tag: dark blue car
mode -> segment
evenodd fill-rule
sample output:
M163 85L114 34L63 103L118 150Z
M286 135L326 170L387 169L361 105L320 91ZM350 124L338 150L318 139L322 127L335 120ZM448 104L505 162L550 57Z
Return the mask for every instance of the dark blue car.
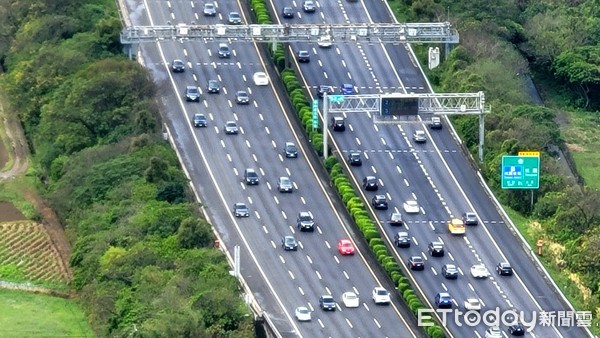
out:
M452 306L452 299L449 293L443 292L436 294L435 301L435 303L439 309L444 307L451 308Z
M341 85L341 87L340 91L342 95L352 95L357 93L357 91L356 87L352 84L348 83L345 83Z

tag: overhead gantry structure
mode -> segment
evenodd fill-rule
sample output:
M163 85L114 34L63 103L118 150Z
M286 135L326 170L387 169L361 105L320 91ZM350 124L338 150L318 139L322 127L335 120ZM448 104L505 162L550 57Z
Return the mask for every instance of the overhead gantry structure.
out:
M435 115L470 115L479 116L479 141L478 150L479 160L483 163L484 127L484 114L491 112L491 107L485 105L485 95L482 91L475 93L411 93L407 94L399 93L388 94L344 95L330 95L324 94L323 101L323 137L324 143L323 147L324 157L328 156L328 134L327 122L329 113L372 113L373 123L383 124L423 123L422 117L430 118Z
M412 43L431 43L454 44L459 43L459 34L448 21L440 23L416 23L330 24L268 24L228 25L220 24L206 25L184 24L160 26L134 26L126 27L121 31L120 40L131 57L133 48L136 44L166 40L227 41L278 43L309 42L317 43L322 37L329 37L333 43L389 43L393 44Z

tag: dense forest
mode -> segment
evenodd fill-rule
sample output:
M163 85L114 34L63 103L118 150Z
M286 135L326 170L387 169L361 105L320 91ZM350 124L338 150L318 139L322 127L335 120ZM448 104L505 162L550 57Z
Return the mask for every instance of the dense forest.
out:
M77 1L73 0L0 0L0 57L2 90L9 94L12 111L20 118L33 154L34 173L39 178L40 188L63 223L73 247L70 262L74 272L72 284L93 328L101 337L254 337L253 318L241 297L237 280L229 275L229 266L223 254L213 248L213 235L210 225L202 217L188 190L188 184L174 152L162 138L153 82L144 68L122 57L119 41L121 27L114 0Z
M485 155L482 171L489 184L502 202L531 220L527 233L532 238L544 239L548 249L544 259L556 270L562 272L569 296L580 310L592 310L596 319L600 314L600 193L586 184L576 185L557 164L558 148L568 154L558 121L562 110L576 111L593 130L600 122L600 0L563 1L557 0L501 0L497 1L477 0L389 0L399 21L414 22L444 21L450 20L460 33L461 44L453 49L438 68L428 72L428 76L437 92L485 92L487 101L492 107L492 113L486 116ZM502 155L514 155L523 150L542 150L542 174L539 188L535 193L534 206L530 207L530 190L500 190L500 165ZM478 122L476 118L461 117L454 119L454 124L474 154L476 154ZM532 99L530 77L536 83L546 104L541 107ZM425 56L426 48L416 47L419 54ZM591 163L577 163L582 167L595 164Z

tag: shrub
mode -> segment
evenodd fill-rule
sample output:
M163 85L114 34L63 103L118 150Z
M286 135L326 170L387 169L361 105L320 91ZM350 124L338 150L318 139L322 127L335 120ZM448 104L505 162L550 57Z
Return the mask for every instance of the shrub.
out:
M407 283L400 282L396 285L398 285L398 290L399 292L403 292L409 289L410 289L410 285ZM403 278L401 276L399 280Z
M374 230L367 230L363 232L364 235L367 240L368 241L369 241L374 238L380 238L380 235L378 231Z

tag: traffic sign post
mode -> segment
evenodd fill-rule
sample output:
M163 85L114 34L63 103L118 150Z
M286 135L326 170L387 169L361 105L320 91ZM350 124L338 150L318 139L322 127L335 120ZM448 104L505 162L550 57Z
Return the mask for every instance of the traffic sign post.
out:
M317 100L313 100L312 105L312 126L313 130L318 128L318 105L319 101Z
M540 163L540 156L502 156L502 164L501 183L502 189L539 189Z

